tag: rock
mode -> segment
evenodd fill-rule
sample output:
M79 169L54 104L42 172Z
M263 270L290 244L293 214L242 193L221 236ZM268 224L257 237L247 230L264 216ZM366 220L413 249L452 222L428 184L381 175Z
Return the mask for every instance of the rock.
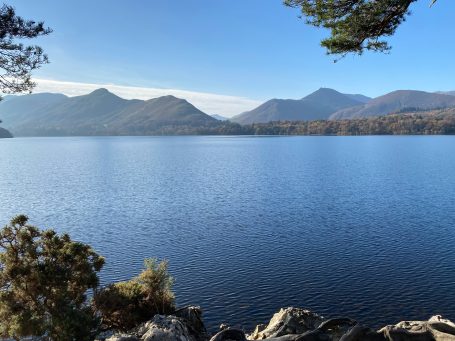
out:
M116 335L111 337L107 339L105 340L107 341L140 341L138 338L132 335Z
M191 335L198 341L204 341L208 339L207 331L202 320L202 311L200 307L192 306L188 306L177 310L174 314L177 317L181 318L187 327Z
M261 333L267 328L267 325L265 324L258 324L260 325L256 325L255 329L251 335L250 336L251 338L256 335L260 335L258 334Z
M258 340L270 338L275 338L291 334L303 334L308 331L316 329L323 322L324 318L310 311L298 308L289 307L281 310L273 316L268 325L264 328L260 325L256 327L255 331L249 336L249 340Z
M427 321L403 321L395 325L391 325L384 327L377 332L385 336L386 340L395 341L405 341L409 340L414 341L455 341L455 324L449 320L444 319L440 316L433 316Z
M344 335L341 337L340 341L387 341L387 340L383 334L380 334L372 329L364 326L358 325L357 325L352 328Z
M95 341L105 341L111 337L115 334L112 330L108 330L100 333L96 336Z
M152 320L142 324L136 328L127 335L115 335L105 341L193 341L207 341L208 339L207 333L201 317L203 313L199 307L186 307L176 311L174 315L167 316L159 315L155 315Z
M308 331L296 339L296 341L338 341L358 323L354 320L345 318L341 318L339 319L333 319L322 322L318 328L312 331Z
M308 310L296 308L286 308L281 310L273 316L268 325L258 325L248 339L253 340L280 341L455 341L455 324L440 316L433 316L427 321L404 321L394 325L386 326L377 331L367 327L359 325L355 320L344 318L326 320L322 317ZM200 307L186 307L176 311L174 315L169 316L155 315L152 320L141 325L129 334L113 335L109 332L101 334L98 340L115 341L208 341L208 335L201 318L202 314ZM241 330L222 325L221 330L209 340L212 341L247 341L245 333Z
M141 340L146 341L198 341L195 336L190 333L185 323L179 318L175 316L171 316L155 315L151 321L147 322L141 326L138 330L138 334Z
M241 330L233 328L228 328L219 332L210 339L210 341L246 341L246 337L244 332Z
M455 323L447 319L444 319L441 315L437 315L432 317L428 320L428 323L431 327L433 332L437 337L440 333L443 334L448 334L452 339L455 335Z

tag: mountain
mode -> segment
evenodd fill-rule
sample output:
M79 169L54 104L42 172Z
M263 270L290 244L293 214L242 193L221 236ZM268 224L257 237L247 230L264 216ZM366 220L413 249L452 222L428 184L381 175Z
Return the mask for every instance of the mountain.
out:
M367 103L371 101L372 99L373 98L360 94L343 94L348 97L362 103Z
M40 112L46 111L47 106L53 106L68 98L64 95L60 94L44 93L37 93L39 94L34 94L18 96L13 96L11 95L3 97L2 101L0 101L0 117L6 127L12 127L25 121L37 118Z
M220 121L225 121L229 120L228 118L217 114L214 114L210 116Z
M13 137L11 133L7 130L3 128L0 127L0 138L9 138Z
M262 123L273 121L286 120L290 120L294 121L299 120L305 121L326 119L332 114L338 110L354 106L360 105L364 102L359 101L332 89L322 88L299 100L287 99L273 99L268 101L251 111L245 112L230 119L230 120L241 124Z
M435 93L441 94L445 94L448 95L455 96L455 91L439 91Z
M424 110L443 108L455 107L455 96L411 90L398 90L376 98L365 104L350 108L341 109L330 116L330 120L343 119L348 119L365 117L386 115L391 113L415 109Z
M139 135L158 134L164 129L170 129L174 127L201 127L212 124L218 121L196 108L185 100L170 96L161 97L145 101L141 100L126 100L117 96L105 89L98 89L86 95L69 97L59 94L38 94L19 96L4 102L0 102L0 117L3 121L3 126L11 131L15 136L47 136L70 135Z

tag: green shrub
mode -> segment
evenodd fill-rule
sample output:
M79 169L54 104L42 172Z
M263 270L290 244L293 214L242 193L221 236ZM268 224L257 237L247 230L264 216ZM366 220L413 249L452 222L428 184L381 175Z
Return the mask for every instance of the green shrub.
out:
M90 246L71 240L67 234L59 235L53 230L42 231L33 226L27 225L28 217L21 215L12 219L10 224L0 230L0 337L18 339L29 336L39 337L44 340L72 341L76 340L81 341L90 340L98 325L97 319L91 308L86 305L86 294L89 289L95 289L98 285L99 280L97 274L101 269L104 263L104 259L94 252Z
M156 314L168 314L175 311L174 303L175 299L172 290L173 280L168 271L168 265L166 261L162 261L158 263L156 259L147 259L145 262L145 268L140 275L128 281L112 284L96 292L93 300L93 304L95 308L101 315L103 327L107 329L112 329L122 331L126 331L150 319Z

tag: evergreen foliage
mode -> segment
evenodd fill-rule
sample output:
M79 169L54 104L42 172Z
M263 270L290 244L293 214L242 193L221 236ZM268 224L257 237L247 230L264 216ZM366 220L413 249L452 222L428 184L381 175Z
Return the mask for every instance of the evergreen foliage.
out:
M284 0L285 5L293 7L299 7L307 23L314 26L327 28L331 31L331 36L321 41L321 45L326 48L329 54L345 55L348 53L354 53L361 54L366 50L385 52L390 51L390 46L383 38L394 34L396 30L405 20L410 13L409 9L411 4L418 0ZM436 0L431 0L431 5L435 4Z
M103 328L124 331L131 329L141 323L151 319L156 314L168 314L174 312L175 308L175 299L172 291L173 279L168 272L168 263L164 261L159 262L155 259L145 259L145 268L140 275L128 281L120 282L112 284L100 290L95 294L93 302L95 309L100 312L102 320Z
M53 230L42 230L27 224L28 219L24 214L14 218L0 232L0 337L17 340L28 336L38 337L42 340L53 341L91 340L98 323L93 310L86 303L87 290L97 288L99 280L97 274L102 268L104 261L90 246L72 240L67 234L59 235Z
M31 79L31 72L44 64L48 63L48 58L40 46L26 46L21 42L25 39L31 39L51 33L51 29L45 27L43 22L36 22L32 20L26 20L19 16L17 16L13 7L4 4L0 9L0 91L4 93L9 93L30 92L36 84Z

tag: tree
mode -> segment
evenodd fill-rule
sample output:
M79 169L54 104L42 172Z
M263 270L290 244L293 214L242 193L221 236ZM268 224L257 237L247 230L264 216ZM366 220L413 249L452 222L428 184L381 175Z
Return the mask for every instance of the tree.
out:
M389 44L381 38L393 35L400 24L402 24L410 13L409 8L411 4L418 0L284 0L285 5L293 7L300 7L302 14L308 24L318 27L323 27L331 30L331 36L321 41L321 45L327 49L328 54L337 54L343 56L349 53L354 53L361 54L366 50L385 52L390 50ZM438 0L431 0L431 6Z
M11 93L30 92L34 88L35 84L31 79L31 72L44 64L48 63L48 58L40 46L26 46L17 40L30 39L49 34L53 30L45 27L43 22L36 22L32 20L25 20L21 17L16 15L14 8L4 4L0 9L0 91L4 93Z
M90 246L79 242L72 241L67 234L59 235L53 230L42 230L27 224L28 218L23 214L12 219L9 225L5 226L0 232L0 338L11 338L18 340L23 337L32 336L39 337L43 340L78 341L90 340L97 325L97 320L91 307L86 304L86 294L89 289L94 289L98 286L99 280L97 274L102 268L104 261Z
M103 328L123 331L127 331L141 323L150 319L156 314L168 314L174 312L175 308L175 299L172 290L173 280L168 271L168 266L166 261L158 262L154 258L145 260L145 268L140 275L128 281L111 284L104 288L96 292L93 302L95 309L100 312L102 320Z

